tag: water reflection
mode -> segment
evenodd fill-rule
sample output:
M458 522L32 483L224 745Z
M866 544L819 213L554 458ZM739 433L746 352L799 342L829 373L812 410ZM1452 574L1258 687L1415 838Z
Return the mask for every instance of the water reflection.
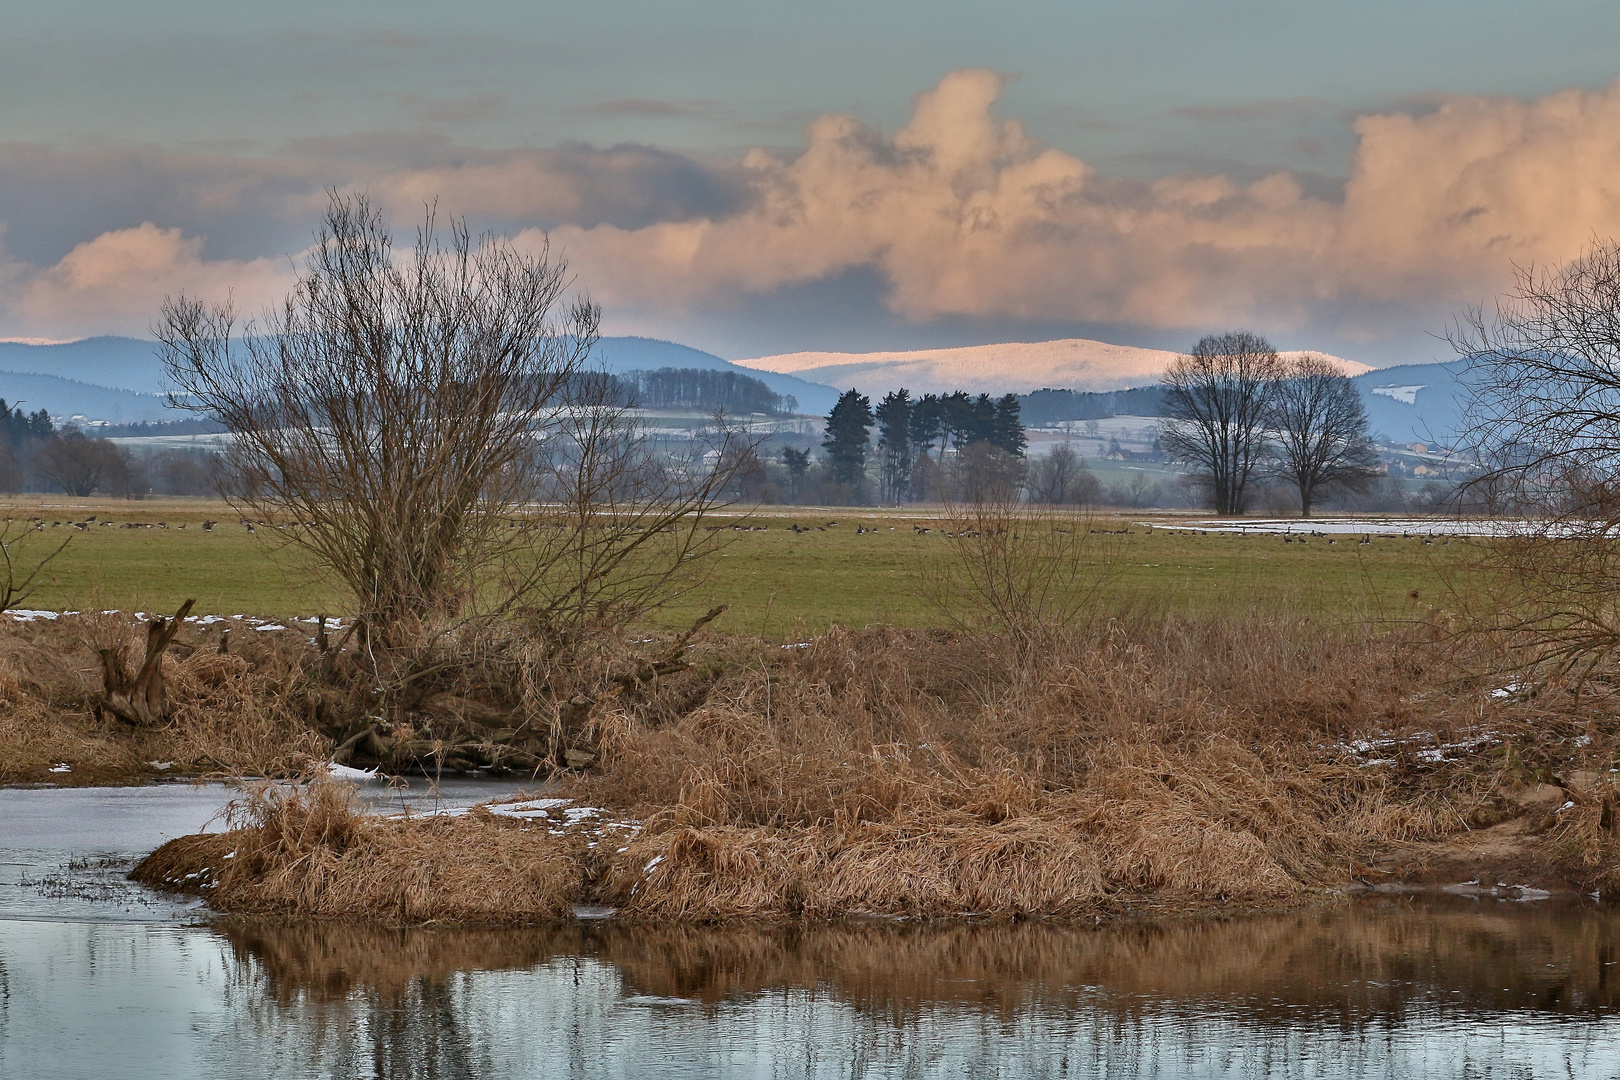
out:
M1612 1021L1620 920L1597 906L1398 901L1310 914L1125 927L839 925L798 930L628 927L596 924L544 929L467 931L230 923L215 931L228 944L231 991L238 998L213 1066L228 1076L242 1053L280 1067L259 1075L480 1077L560 1074L582 1077L671 1075L850 1076L1131 1076L1574 1075L1620 1075L1620 1032Z

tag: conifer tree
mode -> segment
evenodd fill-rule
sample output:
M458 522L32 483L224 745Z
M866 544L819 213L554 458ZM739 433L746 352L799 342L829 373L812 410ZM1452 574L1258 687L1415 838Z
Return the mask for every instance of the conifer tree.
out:
M881 498L885 501L902 501L906 496L911 465L910 428L911 401L908 391L903 388L898 391L892 391L884 397L875 410L878 432L878 439Z
M989 440L994 447L1019 457L1024 456L1027 440L1023 424L1020 419L1020 403L1016 394L1008 393L995 403Z
M841 395L828 416L822 446L834 480L842 484L856 484L865 479L866 454L870 431L876 421L868 398L853 388Z

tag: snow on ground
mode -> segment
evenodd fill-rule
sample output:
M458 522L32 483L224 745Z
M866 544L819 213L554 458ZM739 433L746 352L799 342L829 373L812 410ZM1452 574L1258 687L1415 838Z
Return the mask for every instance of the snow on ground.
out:
M1485 520L1367 518L1298 519L1234 519L1155 521L1139 521L1138 526L1175 531L1232 534L1320 535L1325 536L1370 535L1412 537L1474 536L1503 536L1532 533L1544 527L1537 523L1518 520Z

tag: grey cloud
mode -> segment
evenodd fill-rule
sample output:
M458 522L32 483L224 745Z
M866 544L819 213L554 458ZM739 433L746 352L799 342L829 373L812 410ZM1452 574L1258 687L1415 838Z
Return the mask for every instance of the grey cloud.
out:
M1307 97L1274 99L1215 106L1186 106L1170 110L1170 115L1207 122L1263 122L1274 123L1280 121L1306 122L1326 112L1337 112L1339 107L1323 99Z
M718 117L724 111L717 102L682 102L645 98L624 98L597 102L579 107L576 111L581 115L599 118L616 119L662 118L683 119L706 119Z
M491 93L447 98L426 98L413 95L401 97L399 102L413 119L423 124L466 124L496 119L507 111L508 103L505 95Z
M206 237L209 258L248 259L302 249L330 186L364 188L387 200L402 222L417 215L424 200L437 198L440 206L488 228L552 227L563 222L636 228L657 221L728 215L743 206L748 195L734 160L715 164L670 151L635 144L600 148L582 144L544 150L497 150L459 146L441 133L378 130L338 139L306 139L255 153L250 145L177 150L144 145L63 146L37 143L0 143L0 243L8 259L49 266L77 244L149 221Z

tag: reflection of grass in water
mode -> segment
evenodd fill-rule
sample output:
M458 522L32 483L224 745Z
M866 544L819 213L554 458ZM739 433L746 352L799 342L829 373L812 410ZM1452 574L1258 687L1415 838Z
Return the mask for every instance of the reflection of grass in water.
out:
M343 593L309 573L292 550L275 556L265 528L249 534L226 505L206 500L56 500L47 505L35 499L9 502L5 514L46 519L45 538L73 533L73 542L50 568L49 579L29 603L36 608L81 610L93 606L166 611L195 596L199 613L289 616L344 612ZM737 518L715 518L730 541L708 580L661 621L682 625L717 602L732 605L724 623L733 630L777 637L838 623L859 626L874 622L929 626L940 618L922 599L922 567L945 549L938 522L924 508L890 511L850 508L811 511L762 508L752 531L732 531ZM1145 530L1134 524L1142 515L1099 518L1094 527L1131 530L1115 556L1120 586L1135 602L1201 612L1284 603L1339 611L1368 607L1406 612L1413 589L1425 596L1439 587L1438 570L1461 546L1424 545L1421 539L1380 538L1364 548L1353 537L1288 544L1273 536L1204 536ZM117 524L77 531L50 521L81 521L91 514ZM165 524L167 528L122 528L130 522ZM204 519L220 522L210 533L201 530Z
M564 959L588 958L614 965L630 993L713 1002L774 989L811 988L875 1014L902 1016L938 1003L969 1004L1005 1018L1035 1003L1086 1006L1127 1015L1145 1008L1197 1003L1256 1023L1294 1025L1307 1017L1355 1022L1398 1017L1415 1004L1434 1002L1464 1009L1524 1008L1576 1015L1607 1013L1620 999L1605 960L1620 953L1620 918L1591 905L1552 903L1533 908L1438 900L1353 903L1324 912L1123 924L1099 928L1035 924L947 925L836 924L794 928L637 927L608 924L470 930L228 920L218 927L241 958L258 961L275 999L286 1002L306 993L327 1001L359 993L392 1002L422 983L445 983L461 971L529 970Z

